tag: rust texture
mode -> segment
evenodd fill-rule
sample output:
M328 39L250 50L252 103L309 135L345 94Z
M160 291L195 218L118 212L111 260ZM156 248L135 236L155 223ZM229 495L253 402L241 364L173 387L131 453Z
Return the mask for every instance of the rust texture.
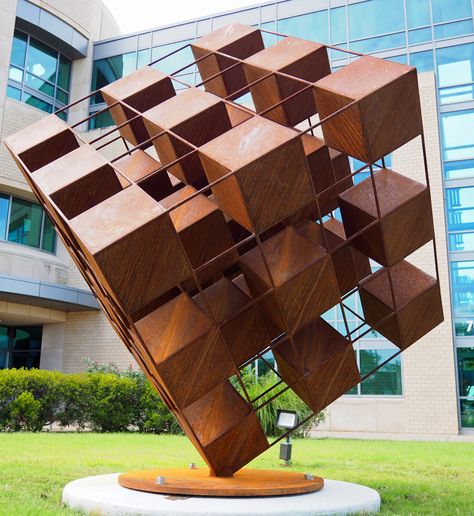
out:
M423 185L385 167L384 157L415 137L425 152L416 70L412 67L362 55L337 72L331 74L327 46L281 35L277 43L264 49L261 30L234 23L190 44L203 83L193 86L184 84L179 76L162 74L158 60L100 90L117 126L87 143L79 130L91 117L69 126L53 114L6 139L7 146L113 326L216 477L229 477L272 445L260 427L258 412L274 397L291 388L316 414L362 380L353 352L354 329L337 330L322 319L326 311L338 305L345 320L350 296L361 296L360 328L373 328L403 351L443 321L438 277L431 277L410 263L410 254L430 242L437 268L428 174ZM251 400L240 377L244 367L271 350L277 363L278 383L268 396ZM124 142L123 152L108 160L100 151L119 138ZM365 165L352 173L349 157L361 160ZM254 110L239 101L245 94L252 97Z

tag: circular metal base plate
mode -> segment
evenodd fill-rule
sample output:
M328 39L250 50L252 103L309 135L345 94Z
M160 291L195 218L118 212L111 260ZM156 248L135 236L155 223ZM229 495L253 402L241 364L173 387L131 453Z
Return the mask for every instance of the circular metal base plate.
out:
M136 490L163 494L224 497L275 496L308 493L320 490L324 485L324 479L315 476L310 479L306 478L305 474L290 471L243 469L235 473L233 477L220 477L210 476L208 468L186 469L177 469L167 468L165 469L147 470L126 472L118 476L118 482L123 487Z

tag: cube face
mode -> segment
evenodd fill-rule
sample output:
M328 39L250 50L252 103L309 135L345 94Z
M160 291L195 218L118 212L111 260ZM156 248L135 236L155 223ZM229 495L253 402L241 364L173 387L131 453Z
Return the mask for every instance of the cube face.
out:
M193 151L193 146L200 146L227 131L231 128L229 116L224 103L216 96L195 88L189 88L178 96L167 101L144 113L143 119L149 135L153 137L165 131L171 131L154 139L153 144L161 161L165 165L174 161ZM186 160L170 167L170 172L187 184L197 185L203 177L202 167L197 154L193 154Z
M241 257L240 261L243 272L253 297L257 297L266 292L274 285L274 292L261 303L262 311L283 331L294 332L315 319L339 301L338 289L333 267L329 256L321 246L313 244L301 236L292 228L287 228L265 242L262 247L263 258L258 248L252 250ZM272 277L267 276L266 261Z
M360 292L362 305L367 322L388 339L403 350L419 339L443 321L443 315L439 284L436 279L429 276L406 261L402 261L390 269L381 269L361 287ZM393 286L393 293L390 285L390 279Z
M208 181L215 181L232 172L236 173L212 188L217 203L221 210L248 230L261 232L276 224L288 216L312 201L311 186L302 144L296 133L261 117L254 117L229 131L200 148L199 153Z
M180 281L183 281L191 275L176 234L169 217L161 206L138 187L133 185L71 220L71 228L82 243L91 260L97 264L106 282L126 309L132 313L142 308ZM156 240L165 239L168 243L166 252L157 253ZM102 228L107 228L105 235ZM147 271L146 277L142 272Z
M42 120L5 139L5 143L13 154L19 166L23 169L23 165L18 161L18 157L31 173L49 164L55 160L71 152L79 147L78 139L72 130L60 119L55 115L50 115Z
M204 311L211 310L216 319L228 349L236 366L240 366L249 359L270 345L271 340L264 323L261 313L256 305L249 306L253 300L228 278L222 278L204 290L202 294L197 295L194 299Z
M274 349L274 355L283 379L313 411L319 412L333 401L360 382L360 377L351 343L322 319L318 318L309 325L297 332L293 337L293 343L286 339Z
M55 203L67 218L71 219L122 190L122 186L118 175L109 163L96 151L88 145L83 145L77 149L45 166L35 172L37 184ZM72 197L75 203L69 202Z
M170 78L164 74L147 66L101 89L101 93L110 109L110 113L116 125L120 125L137 116L136 110L141 113L176 95ZM149 138L142 119L139 117L120 129L120 135L135 146Z
M428 188L389 170L377 170L373 179L353 185L348 155L369 161L377 159L421 132L416 78L413 69L373 58L361 58L331 76L325 46L288 37L264 51L260 30L235 24L191 44L202 77L218 76L205 84L206 91L191 87L176 96L170 77L148 66L101 90L117 124L126 123L109 141L109 131L87 144L80 134L53 115L6 139L7 146L106 313L112 325L215 475L228 476L270 447L256 416L264 404L239 377L250 362L263 358L270 348L276 357L275 383L284 382L316 413L361 381L352 346L365 323L404 350L443 320L439 283L403 260L434 237ZM362 321L360 326L345 336L321 319L336 304L347 320L348 310ZM310 129L288 127L315 113L318 108L325 141L309 135ZM238 98L253 79L266 77L251 90L259 113L221 97ZM124 149L112 157L122 137L138 147ZM369 257L387 267L372 274ZM357 307L353 296L360 296L363 313Z
M357 103L322 125L325 140L329 146L364 162L373 163L422 133L421 109L419 101L416 69L405 65L369 56L365 56L351 63L340 70L318 81L314 87L315 102L321 119L328 117L340 109L354 102Z
M249 85L273 72L283 72L286 76L275 74L270 76L251 86L250 91L258 114L270 109L264 116L283 125L293 126L317 113L311 88L307 88L305 91L272 110L273 105L306 87L304 82L298 82L295 78L304 80L312 83L331 73L326 48L319 44L292 37L286 37L277 43L246 59L243 64L245 74Z
M245 88L247 84L242 65L230 58L212 52L218 51L233 57L244 59L258 52L264 48L263 40L259 30L236 23L222 28L202 37L191 45L192 52L197 62L199 72L203 80L208 80L204 85L206 90L223 98ZM230 70L210 80L209 79L235 64L238 64Z
M319 223L309 221L298 229L298 233L315 243L325 247L330 254L334 269L339 289L340 295L346 294L356 287L361 280L367 277L371 274L371 270L369 258L355 249L349 244L346 243L346 236L342 223L334 219L330 219L321 226Z
M426 186L416 182L388 169L382 169L374 175L375 188L380 211L379 218L371 178L366 179L354 187L342 193L339 197L339 201L346 234L352 236L377 221L377 222L354 239L352 245L361 252L385 266L392 266L434 238L434 233L429 192ZM406 227L412 227L411 233L406 231Z
M181 201L186 200L185 203L170 211L170 217L193 269L202 268L197 274L200 281L204 283L224 269L233 265L238 259L238 252L230 250L234 244L230 231L227 225L223 214L212 201L202 194L188 200L196 191L192 186L186 186L159 202L166 208L171 208ZM223 253L227 253L223 257L216 258ZM202 269L209 261L213 262Z

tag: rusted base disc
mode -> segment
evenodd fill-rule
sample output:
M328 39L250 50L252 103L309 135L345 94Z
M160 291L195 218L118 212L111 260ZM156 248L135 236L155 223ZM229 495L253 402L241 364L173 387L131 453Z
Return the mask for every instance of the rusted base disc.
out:
M310 480L305 479L305 474L287 471L269 470L243 469L239 471L232 477L218 477L210 476L208 468L182 469L167 468L167 469L132 471L119 475L118 480L120 486L136 490L164 494L196 496L233 497L277 496L307 493L320 490L324 485L324 479L315 476ZM164 477L164 483L158 483L158 477Z

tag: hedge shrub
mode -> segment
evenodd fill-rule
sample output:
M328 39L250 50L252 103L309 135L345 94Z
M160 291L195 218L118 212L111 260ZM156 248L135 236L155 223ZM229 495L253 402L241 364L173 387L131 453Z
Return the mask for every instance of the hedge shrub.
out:
M41 431L44 426L55 423L61 427L72 426L79 430L88 429L99 432L118 432L133 431L176 434L182 432L174 417L168 410L143 373L132 370L120 373L114 365L100 366L88 360L86 373L64 374L59 372L33 369L12 369L0 370L0 431ZM310 411L294 393L288 390L281 396L264 407L258 414L264 430L269 435L278 435L279 430L274 426L277 409L283 408L297 411L302 419L310 415ZM250 373L243 376L247 391L252 399L276 382L275 373L269 373L258 380ZM304 426L300 435L304 435L307 429L322 418L319 414ZM275 393L271 392L258 402L264 401Z

